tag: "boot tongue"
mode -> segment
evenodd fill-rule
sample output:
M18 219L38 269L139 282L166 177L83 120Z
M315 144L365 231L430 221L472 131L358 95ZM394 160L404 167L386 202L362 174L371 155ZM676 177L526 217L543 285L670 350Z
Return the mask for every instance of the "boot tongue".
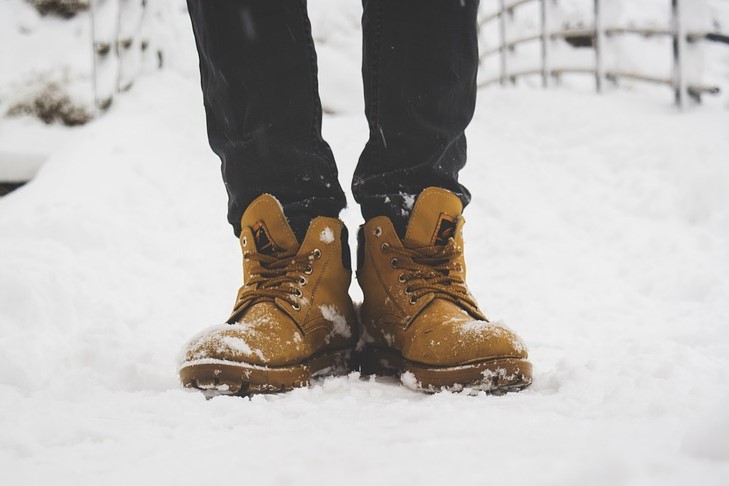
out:
M287 221L280 204L276 198L268 194L263 194L254 200L248 207L243 215L241 223L243 227L251 228L257 252L269 255L278 252L285 251L299 247L299 243Z
M406 247L412 248L437 245L441 246L446 244L451 237L455 237L457 218L462 214L463 206L459 198L451 192L441 188L429 187L422 191L417 198L410 216L403 244Z

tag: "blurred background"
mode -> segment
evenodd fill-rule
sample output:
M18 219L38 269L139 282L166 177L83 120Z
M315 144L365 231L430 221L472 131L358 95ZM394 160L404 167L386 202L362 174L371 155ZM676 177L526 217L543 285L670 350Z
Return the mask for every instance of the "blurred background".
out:
M679 96L683 107L699 101L726 106L729 101L729 2L725 0L525 0L482 0L481 5L481 68L478 82L483 90L508 85L567 87L580 90L635 90L657 97L664 95L667 103ZM4 0L2 6L2 70L0 74L0 112L3 116L0 138L0 181L6 189L31 178L39 166L64 137L64 127L84 125L105 113L117 97L135 88L136 79L163 70L179 72L192 78L196 75L196 56L191 42L186 7L183 1L135 0ZM359 67L359 14L357 6L330 0L314 0L311 18L320 53L323 103L326 113L361 113L362 97L357 95L360 83L355 74ZM42 124L15 120L19 118L37 118Z

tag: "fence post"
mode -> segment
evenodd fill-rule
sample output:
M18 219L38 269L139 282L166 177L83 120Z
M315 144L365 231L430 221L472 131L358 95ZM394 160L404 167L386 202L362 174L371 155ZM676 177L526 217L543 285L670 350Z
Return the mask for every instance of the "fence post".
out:
M98 115L99 109L99 101L97 79L97 61L96 44L95 21L95 0L90 0L89 5L89 14L91 25L90 31L91 37L92 68L92 79L93 99L93 103L95 114Z
M545 89L549 86L549 44L550 40L549 33L549 25L548 2L551 0L541 0L541 45L542 67L542 84Z
M603 89L603 81L605 78L604 59L605 33L603 21L602 3L601 0L594 0L594 17L595 35L594 39L595 57L595 72L596 92L601 93Z
M510 25L514 25L514 20L515 12L514 8L507 8L508 21ZM516 49L516 45L510 44L507 50L508 54L514 54ZM514 75L514 77L510 77L510 81L512 85L517 85L517 79Z
M121 62L122 55L121 46L122 13L125 4L124 0L117 0L117 5L116 30L114 37L114 51L119 61L119 68L116 74L115 89L116 93L121 92L122 65Z
M500 61L501 75L500 84L504 87L507 83L507 79L508 75L507 70L507 57L506 34L506 19L505 0L499 0L499 6L500 48Z
M686 83L683 62L684 64L685 44L686 40L685 36L683 23L681 18L682 10L681 0L672 0L671 6L672 8L672 23L673 59L673 84L675 100L676 105L682 109L685 107L686 97Z

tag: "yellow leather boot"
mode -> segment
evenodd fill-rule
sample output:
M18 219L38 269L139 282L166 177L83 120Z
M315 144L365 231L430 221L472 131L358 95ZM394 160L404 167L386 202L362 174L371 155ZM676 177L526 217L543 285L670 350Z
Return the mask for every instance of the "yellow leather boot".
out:
M465 283L466 271L463 255L463 229L462 204L458 197L446 190L432 187L424 190L417 198L411 213L404 239L400 240L389 218L382 216L372 218L362 227L360 235L360 261L357 277L364 294L364 302L360 310L364 347L361 356L363 373L400 374L404 384L412 388L430 392L468 388L496 393L519 390L531 384L532 367L527 358L527 350L520 338L504 326L490 322L479 308Z
M238 293L232 314L226 324L207 329L188 342L179 371L183 386L201 389L208 395L223 394L244 394L281 391L307 385L312 377L325 374L346 373L351 369L352 349L357 340L355 312L348 291L351 278L348 247L343 249L342 240L346 241L346 231L342 222L336 218L318 217L311 222L303 242L298 242L286 219L279 203L272 195L261 195L247 208L242 218L241 246L243 253L244 282Z

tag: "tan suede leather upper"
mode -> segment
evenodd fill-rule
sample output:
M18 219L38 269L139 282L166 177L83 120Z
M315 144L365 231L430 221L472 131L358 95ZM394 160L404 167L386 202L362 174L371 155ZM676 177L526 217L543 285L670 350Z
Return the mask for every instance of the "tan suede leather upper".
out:
M318 353L350 347L357 341L356 317L348 291L352 271L344 266L341 240L343 223L336 218L319 217L312 220L303 243L299 244L285 217L277 200L269 195L262 195L249 206L242 217L241 247L244 255L243 263L244 283L240 290L228 325L217 326L202 333L190 343L185 356L185 361L206 360L219 360L241 362L263 366L284 366L299 363Z
M465 285L466 270L463 255L463 229L462 204L454 194L440 188L428 188L419 195L413 208L404 239L400 240L389 218L382 216L373 218L364 225L364 258L357 273L358 280L364 294L364 302L360 312L365 342L371 346L396 350L405 358L411 361L437 367L456 366L497 358L527 358L527 350L518 336L504 326L491 323L481 311Z

